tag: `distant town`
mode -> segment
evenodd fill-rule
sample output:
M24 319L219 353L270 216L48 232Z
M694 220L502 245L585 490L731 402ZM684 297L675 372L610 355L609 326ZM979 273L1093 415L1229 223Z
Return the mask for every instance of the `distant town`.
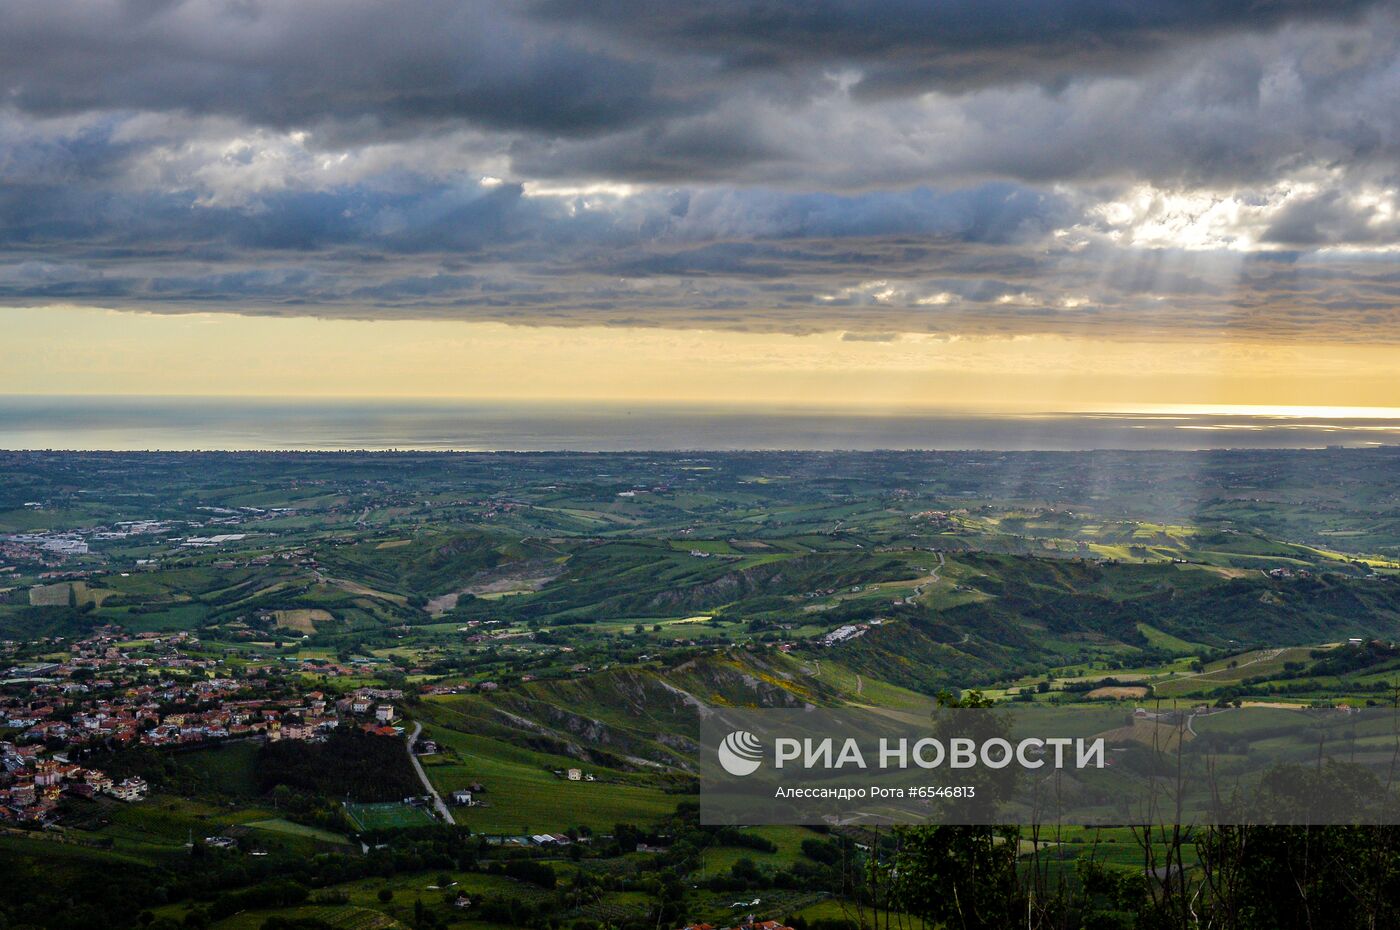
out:
M13 742L0 742L0 820L42 824L54 818L63 793L88 799L99 793L132 803L144 799L149 788L139 776L118 781L77 761L91 748L115 749L136 745L156 747L185 746L227 740L316 740L340 726L354 726L378 736L401 737L394 702L403 698L402 690L362 687L337 697L315 690L299 694L282 679L267 676L274 663L252 663L230 670L214 660L189 654L200 642L185 631L169 634L139 633L133 639L117 628L103 626L88 637L66 644L60 637L43 644L50 648L66 648L70 655L65 661L12 666L4 670L0 698L0 728L19 731Z

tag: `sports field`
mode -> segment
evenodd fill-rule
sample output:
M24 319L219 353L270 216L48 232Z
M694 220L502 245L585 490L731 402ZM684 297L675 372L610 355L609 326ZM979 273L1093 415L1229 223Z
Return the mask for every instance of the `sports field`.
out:
M345 809L348 817L358 830L365 831L399 829L434 825L437 821L428 809L396 802L382 802L380 803L345 803Z

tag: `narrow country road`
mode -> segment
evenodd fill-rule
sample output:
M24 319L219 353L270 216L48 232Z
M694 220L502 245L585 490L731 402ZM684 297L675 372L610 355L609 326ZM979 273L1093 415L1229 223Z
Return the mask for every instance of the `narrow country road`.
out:
M455 820L449 808L431 783L413 749L422 728L421 723L415 722L413 729L407 740L407 749L410 761L427 793L432 796L436 810L447 824L455 825Z
M1233 669L1227 667L1179 676L1170 677L1170 680L1179 681L1206 677L1224 672L1246 667L1275 658L1283 652L1284 648L1262 649L1255 657L1244 663L1236 665Z
M917 585L914 590L914 598L922 597L925 590L929 585L939 580L939 574L945 564L944 554L940 551L936 553L940 564L931 569L930 573L923 582Z

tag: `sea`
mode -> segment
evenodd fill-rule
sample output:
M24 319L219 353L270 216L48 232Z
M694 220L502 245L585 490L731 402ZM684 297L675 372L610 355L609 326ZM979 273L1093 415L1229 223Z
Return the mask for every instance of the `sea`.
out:
M166 451L427 450L437 451L930 450L1178 450L1400 446L1400 415L1334 418L1299 413L1272 415L1198 413L1084 412L997 413L816 411L809 408L740 408L610 403L517 403L422 400L270 400L241 398L0 396L0 450Z

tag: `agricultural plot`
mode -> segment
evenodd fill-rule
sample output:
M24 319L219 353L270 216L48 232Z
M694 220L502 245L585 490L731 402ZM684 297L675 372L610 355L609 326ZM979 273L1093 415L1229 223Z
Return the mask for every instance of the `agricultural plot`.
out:
M339 930L395 930L405 925L380 911L351 906L309 906L263 911L251 911L235 915L213 925L218 930L260 930L267 918L276 916L291 920L319 922Z
M1205 693L1242 682L1246 679L1266 677L1283 671L1287 662L1306 662L1316 647L1291 647L1258 650L1212 664L1202 673L1177 677L1154 683L1154 694L1162 698L1198 693Z
M334 618L329 612L323 609L291 609L291 610L275 610L273 614L277 628L283 628L310 635L317 632L317 624L333 622Z
M587 826L606 831L618 822L649 822L674 810L680 798L655 788L611 782L566 781L553 772L580 764L576 760L539 753L498 740L431 726L424 734L453 750L456 757L425 760L425 770L436 788L445 795L480 781L488 790L478 796L483 805L459 810L455 818L476 832L513 834L561 831L571 826Z
M1144 623L1138 623L1137 628L1151 646L1170 652L1182 654L1190 654L1199 649L1199 645L1188 642L1178 637L1173 636Z
M74 585L69 583L60 583L49 585L41 585L31 588L28 593L29 602L30 606L70 606L73 602L73 591Z
M102 815L110 822L90 833L93 838L111 840L117 848L138 851L165 851L182 849L191 838L218 834L229 828L272 817L272 812L257 806L242 806L231 809L224 805L163 795L153 795L141 804L129 805L112 802L100 802Z
M319 842L343 845L350 841L340 834L278 818L265 819L267 820L252 821L245 824L249 828L296 837L315 840Z
M702 867L706 874L721 874L729 870L734 863L744 858L750 859L760 866L787 868L802 859L801 845L804 840L821 840L825 838L821 833L805 827L767 825L746 828L743 832L761 837L773 843L777 850L770 852L739 846L714 846L703 850Z

